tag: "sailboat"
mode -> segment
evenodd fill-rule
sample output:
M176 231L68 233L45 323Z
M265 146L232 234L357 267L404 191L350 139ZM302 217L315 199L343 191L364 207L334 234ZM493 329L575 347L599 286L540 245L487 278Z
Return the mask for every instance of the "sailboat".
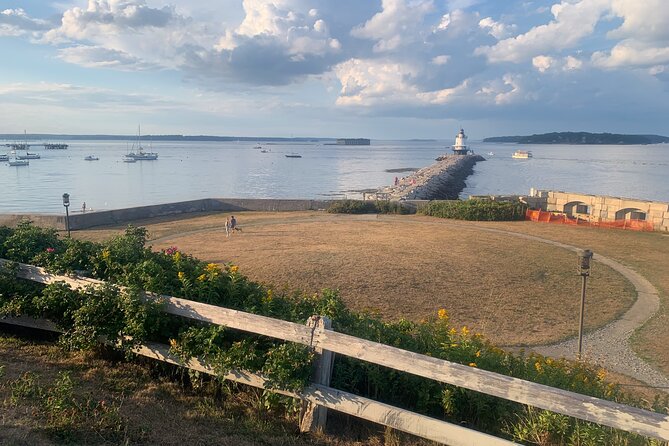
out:
M34 154L28 154L28 152L26 156L17 155L16 150L15 148L12 152L14 155L14 159L8 160L8 166L28 166L29 163L27 155L36 155ZM27 135L24 129L25 141L24 146L26 149L30 146L27 143ZM39 158L39 155L36 156Z
M31 153L27 151L30 146L28 143L28 135L24 129L23 134L26 141L22 144L15 144L16 148L14 150L14 157L18 160L37 160L42 157L38 153ZM25 150L27 154L23 155L19 155L16 151L18 150Z
M134 143L133 146L133 150L124 157L128 158L136 161L139 160L157 160L158 156L157 152L145 152L141 144L141 130L139 126L138 127L137 150L134 150Z

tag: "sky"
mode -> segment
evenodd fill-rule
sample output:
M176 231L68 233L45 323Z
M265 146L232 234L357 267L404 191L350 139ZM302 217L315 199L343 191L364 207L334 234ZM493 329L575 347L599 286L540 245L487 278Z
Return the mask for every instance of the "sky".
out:
M580 131L669 135L669 8L666 0L565 0L561 1L471 0L62 0L0 0L0 133L133 134L140 123L144 134L162 134L303 137L367 137L375 139L452 139L462 126L471 138L563 131Z

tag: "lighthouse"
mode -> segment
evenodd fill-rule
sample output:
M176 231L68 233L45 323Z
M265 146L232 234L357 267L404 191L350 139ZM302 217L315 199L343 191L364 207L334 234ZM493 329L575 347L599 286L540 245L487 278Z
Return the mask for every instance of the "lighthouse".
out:
M452 147L453 153L456 155L465 155L469 154L470 150L466 144L467 137L465 134L463 129L461 128L455 139L455 143Z

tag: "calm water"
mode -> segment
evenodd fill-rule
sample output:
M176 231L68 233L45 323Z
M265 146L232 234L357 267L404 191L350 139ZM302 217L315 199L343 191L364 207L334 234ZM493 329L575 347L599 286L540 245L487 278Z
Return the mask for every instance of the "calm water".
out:
M262 153L251 143L196 142L154 143L152 149L160 154L159 160L123 164L122 157L128 150L127 143L116 141L71 142L69 150L45 150L40 146L33 146L29 151L40 153L43 159L30 161L29 167L10 167L0 162L0 212L26 212L59 213L63 211L61 195L66 191L71 195L72 209L79 210L83 201L94 210L111 209L212 197L267 198L309 198L360 197L360 190L371 189L391 183L396 175L401 176L407 173L387 173L386 169L428 166L453 141L425 142L373 141L372 146L363 147L310 144L262 144L271 153ZM669 201L669 146L522 146L535 152L532 160L512 160L511 155L517 146L513 145L472 143L473 148L489 160L477 164L463 195L527 193L531 187ZM98 155L99 161L83 161L88 154ZM283 155L296 152L303 158L287 158Z

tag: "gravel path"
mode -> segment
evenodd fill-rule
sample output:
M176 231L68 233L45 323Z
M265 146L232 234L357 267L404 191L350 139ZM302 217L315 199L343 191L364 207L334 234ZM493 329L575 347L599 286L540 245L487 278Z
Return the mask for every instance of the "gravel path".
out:
M587 361L605 368L631 377L651 386L669 389L669 379L651 366L633 351L629 342L630 336L659 310L660 303L658 291L649 281L635 271L605 256L595 253L594 259L610 267L622 275L632 283L637 293L637 299L630 309L618 319L595 331L585 335L583 339L583 358ZM575 337L559 343L532 347L534 351L543 355L555 357L575 358L578 339ZM485 231L506 234L516 237L553 245L565 249L578 252L581 248L535 236L490 228L478 228ZM586 304L586 315L590 311Z

